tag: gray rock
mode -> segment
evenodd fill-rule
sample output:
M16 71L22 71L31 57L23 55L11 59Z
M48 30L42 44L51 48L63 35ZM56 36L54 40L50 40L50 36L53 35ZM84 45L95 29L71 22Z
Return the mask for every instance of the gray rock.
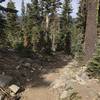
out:
M82 78L77 75L76 74L76 79L78 83L82 85L86 85L87 81L83 80Z
M21 87L16 86L18 85L12 84L14 85L9 86L9 88L12 92L17 93L20 88Z
M10 49L7 50L10 51L14 52L15 50L10 48Z
M30 67L32 65L29 63L25 63L24 66L26 67Z
M20 69L21 65L18 65L16 68L17 70Z
M63 100L70 100L70 98L73 93L75 93L73 89L71 89L67 91L66 90L62 92L61 96L60 94L60 99ZM78 100L78 99L77 98L77 100Z
M11 80L12 82L12 77L8 76L0 75L0 87L4 87L10 84Z
M68 91L63 91L60 97L60 99L66 99L68 96Z
M62 80L60 79L58 79L54 81L51 85L51 87L55 89L63 87L63 89L66 85L66 79Z
M86 81L89 80L88 74L87 76L86 73L83 73L81 76L82 79Z

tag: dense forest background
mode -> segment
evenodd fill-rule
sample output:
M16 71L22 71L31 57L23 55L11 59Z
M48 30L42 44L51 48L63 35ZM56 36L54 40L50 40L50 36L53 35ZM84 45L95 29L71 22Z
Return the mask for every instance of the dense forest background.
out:
M17 16L17 12L10 12L0 11L0 48L12 48L16 50L21 54L25 56L31 56L32 53L37 54L39 54L43 56L48 55L53 55L57 52L60 51L64 51L65 55L70 55L75 58L79 60L82 64L86 64L88 60L92 58L91 66L93 65L93 70L94 66L97 68L96 71L100 69L98 69L100 66L100 44L97 38L98 37L99 38L100 11L99 0L91 1L93 0L80 0L79 5L79 9L77 14L77 18L72 18L71 13L73 9L72 10L71 0L64 0L64 2L61 2L61 0L31 0L31 4L29 2L25 8L24 0L22 0L22 7L21 12L22 10L21 16ZM7 3L7 8L10 9L16 10L15 3L11 0L9 0L8 5ZM95 71L90 69L87 70L95 72ZM96 43L97 45L97 50L96 48ZM94 53L98 51L95 55ZM94 57L93 59L93 53Z
M71 15L70 15L72 11L71 5L71 1L70 0L63 2L62 2L59 0L37 0L32 0L31 3L27 4L27 7L25 7L24 0L22 2L22 12L21 16L18 16L17 13L14 13L8 12L5 14L4 15L2 11L1 14L1 22L3 22L1 26L1 46L9 47L17 49L21 49L21 50L25 49L30 50L33 52L40 53L44 53L51 54L57 51L61 51L64 50L69 56L72 52L71 47L72 46L71 43L72 32L74 19L72 19ZM7 5L7 8L16 9L14 2L11 0L10 0ZM5 41L5 45L4 43L3 41Z
M77 15L74 19L71 14L73 12L72 5L72 0L31 0L31 2L26 4L25 0L20 0L22 1L21 8L21 13L19 16L14 1L16 0L11 0L7 3L7 7L3 7L2 2L8 2L5 0L0 0L0 59L0 85L7 83L8 89L4 87L0 86L0 99L3 93L5 98L7 95L8 100L18 100L20 99L16 99L12 99L12 95L16 98L16 96L23 97L20 100L33 100L93 100L100 100L100 0L79 0L79 4ZM11 84L15 84L14 86L11 91L8 91L12 88L9 88L10 83L9 76L12 80ZM18 85L18 89L22 88L22 92L18 91L15 94L16 88ZM14 96L12 93L14 89ZM8 96L10 93L10 97Z

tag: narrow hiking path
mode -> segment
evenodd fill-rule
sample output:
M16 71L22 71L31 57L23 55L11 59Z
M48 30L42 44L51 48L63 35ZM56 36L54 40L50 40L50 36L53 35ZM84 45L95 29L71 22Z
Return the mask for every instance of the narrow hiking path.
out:
M17 55L15 51L7 51L2 50L0 54L0 74L4 74L12 77L14 81L14 83L20 87L23 87L25 90L22 94L21 100L58 100L58 94L55 90L50 87L53 82L60 76L59 73L59 71L63 69L68 63L71 59L71 57L66 56L64 53L60 52L58 53L54 56L50 56L46 58L42 58L33 56L33 58L24 58Z
M25 96L20 100L59 100L57 95L58 94L53 91L47 88L32 88L34 89L30 89L25 92L23 96Z
M100 82L96 79L91 79L87 76L85 72L86 66L79 66L77 61L71 59L71 57L69 57L62 53L58 53L54 56L47 57L46 60L42 57L42 58L33 56L33 58L25 58L21 57L14 52L10 51L5 50L7 51L2 50L4 51L0 51L0 74L3 75L7 75L13 78L14 83L20 87L22 87L26 90L22 92L21 96L21 100L59 100L59 97L64 98L67 96L69 96L68 99L72 93L77 94L79 95L73 95L79 98L83 98L79 100L100 100ZM68 93L69 95L67 95ZM72 88L69 88L70 87ZM59 89L61 90L58 90Z
M41 86L41 85L37 87L27 87L25 91L22 96L22 99L20 100L60 100L58 99L63 100L68 100L66 99L71 100L100 100L100 84L99 80L95 79L90 79L85 72L86 67L85 66L81 67L78 67L78 63L74 60L69 63L65 65L61 68L56 68L54 72L49 72L51 73L43 74L41 77L45 80L43 81L47 82L51 84L45 86ZM68 98L72 98L73 99L68 99ZM41 82L40 84L42 84ZM52 83L52 87L51 85Z
M60 77L62 71L69 61L68 58L69 60L69 58L63 55L64 56L60 55L57 57L63 60L58 60L57 63L50 63L52 64L48 65L48 68L53 69L53 70L48 73L43 74L41 75L41 79L42 79L44 80L41 82L41 80L38 86L36 85L32 87L32 86L27 87L23 94L22 95L22 99L20 100L59 100L59 94L56 90L52 88L51 84L57 79ZM45 83L49 83L47 86L47 84L45 85L41 85L44 83L42 83L44 81ZM38 78L37 80L39 81Z
M51 88L49 84L48 86L44 86L36 87L27 88L23 94L23 95L21 100L59 100L59 97L57 91ZM54 72L56 73L50 73L43 76L41 77L44 77L44 80L47 81L51 83L56 80L59 76L59 72Z

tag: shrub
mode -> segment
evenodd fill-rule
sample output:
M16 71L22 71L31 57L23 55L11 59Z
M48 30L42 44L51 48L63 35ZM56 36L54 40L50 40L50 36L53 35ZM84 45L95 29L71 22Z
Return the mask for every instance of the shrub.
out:
M88 66L87 73L88 71L89 76L96 77L94 78L99 78L100 80L100 43L98 43L96 52L93 58L90 62Z

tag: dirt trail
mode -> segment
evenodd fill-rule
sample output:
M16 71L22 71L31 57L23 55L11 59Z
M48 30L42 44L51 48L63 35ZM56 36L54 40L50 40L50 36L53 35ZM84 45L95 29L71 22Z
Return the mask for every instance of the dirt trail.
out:
M98 99L94 99L95 97L98 98L98 97L100 94L100 85L97 80L92 80L87 78L86 75L84 77L83 68L79 70L79 69L77 66L77 61L73 62L71 58L66 55L62 53L58 53L54 56L51 56L44 59L44 57L37 57L37 59L34 55L32 58L22 57L18 55L20 54L16 54L16 52L1 50L0 53L0 74L3 75L7 75L12 77L13 79L14 84L19 85L17 86L22 87L26 90L22 92L21 99L22 100L59 100L60 95L61 94L57 93L57 89L55 90L51 88L51 86L52 82L54 86L54 84L56 79L58 79L56 82L56 87L58 87L58 85L62 87L66 85L64 84L69 84L68 86L72 85L71 86L75 91L79 93L79 97L80 96L84 98L81 100L100 100L100 98ZM75 71L78 72L76 71L83 72L77 76L76 78L77 75L76 75ZM73 75L75 76L74 81L73 80ZM61 92L63 93L62 90ZM76 65L76 69L75 67ZM73 67L73 71L72 69ZM69 78L70 77L72 78ZM80 84L81 83L83 84Z
M20 100L58 100L58 96L56 92L52 90L47 87L40 87L42 88L37 88L27 89L23 95L22 99Z
M23 94L23 96L21 100L58 100L59 98L58 99L58 95L57 91L51 88L49 84L48 86L44 87L46 86L35 87L31 88L27 88ZM56 73L51 73L41 76L43 77L45 81L53 83L52 82L59 77L59 73L57 69L56 68L57 72L58 73L54 72Z
M21 87L21 86L26 89L25 90L22 94L22 96L21 100L58 100L58 96L57 92L51 89L50 87L51 83L55 81L60 75L59 74L59 70L63 69L65 65L69 64L68 63L71 59L71 57L69 57L63 53L58 53L54 56L50 56L45 58L46 57L38 57L34 55L33 57L29 58L20 56L19 54L16 54L16 51L12 51L14 52L7 50L1 50L0 53L0 74L4 74L13 77L14 83Z

